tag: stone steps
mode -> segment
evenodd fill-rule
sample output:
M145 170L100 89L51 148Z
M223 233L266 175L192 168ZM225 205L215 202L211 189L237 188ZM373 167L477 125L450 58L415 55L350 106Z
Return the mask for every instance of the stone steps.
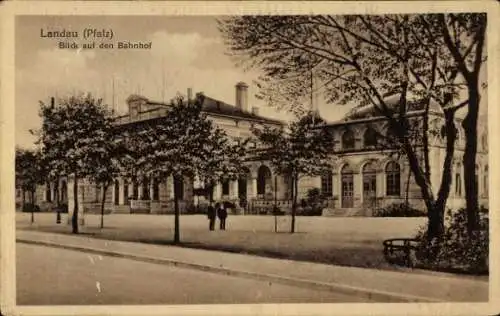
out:
M361 216L365 216L365 210L362 208L326 208L328 209L324 209L322 214L323 216L332 217L348 217Z

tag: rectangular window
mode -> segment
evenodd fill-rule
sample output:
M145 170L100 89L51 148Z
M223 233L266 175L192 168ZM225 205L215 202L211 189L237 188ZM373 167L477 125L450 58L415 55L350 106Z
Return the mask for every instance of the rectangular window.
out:
M462 195L461 184L461 177L460 173L456 173L455 182L455 193L457 196L461 196Z
M484 196L488 197L488 191L489 187L487 186L489 186L488 181L488 177L489 176L485 175L483 177L483 183L484 181L483 186Z
M159 181L155 179L154 181L153 179L153 200L158 201L159 199Z
M230 188L229 184L229 180L228 182L227 180L222 182L222 195L229 195Z
M387 179L386 177L387 183L386 182L387 187L386 194L388 196L400 196L400 178L399 173L395 173L391 174L387 174Z
M333 187L332 178L331 174L324 175L326 176L321 177L321 190L323 195L326 196L331 197L333 194Z
M47 184L46 187L46 201L48 202L52 202L51 199L51 188L50 184Z

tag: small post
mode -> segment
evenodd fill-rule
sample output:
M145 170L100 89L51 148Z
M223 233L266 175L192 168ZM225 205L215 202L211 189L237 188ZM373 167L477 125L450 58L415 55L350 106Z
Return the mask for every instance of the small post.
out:
M277 231L277 217L278 213L277 202L277 175L275 175L274 182L274 209L273 211L275 219L275 234Z

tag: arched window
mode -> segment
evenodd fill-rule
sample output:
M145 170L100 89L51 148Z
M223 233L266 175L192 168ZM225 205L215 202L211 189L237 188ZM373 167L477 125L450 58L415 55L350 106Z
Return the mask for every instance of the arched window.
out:
M95 184L94 191L95 197L94 195L94 200L95 202L99 202L101 197L101 188L100 184Z
M128 205L129 201L129 184L127 179L124 179L124 183L123 196L124 204Z
M133 178L132 183L132 198L133 200L137 200L138 198L138 186L137 179L135 178Z
M61 202L65 203L66 201L67 203L67 184L65 180L63 180L61 184Z
M147 200L150 199L149 188L149 179L147 177L143 177L142 182L142 198L143 200Z
M369 147L373 147L377 145L377 133L373 128L369 127L368 127L364 134L364 146Z
M152 199L155 201L158 201L159 199L159 183L158 179L154 178L153 181L153 195Z
M114 203L115 205L119 205L119 182L120 181L116 180L114 182Z
M51 202L51 187L50 182L47 182L46 185L46 200L47 202Z
M239 199L244 200L242 199L246 200L247 198L247 180L249 177L250 171L247 167L243 167L244 173L239 176L238 181L238 195Z
M462 169L461 164L457 164L455 174L455 195L459 197L462 196L462 184L461 167Z
M223 181L222 182L222 195L229 195L230 193L230 182L229 180L225 180Z
M489 193L489 182L488 173L489 169L488 165L486 165L484 171L483 177L484 187L484 196L488 197Z
M342 149L346 149L344 150L350 149L354 149L355 145L355 141L354 134L351 130L346 130L342 136Z
M179 201L184 199L184 179L181 177L180 177L174 180L174 195L175 193L175 189L177 192Z
M259 167L258 171L257 186L257 193L258 195L262 195L266 193L266 185L269 180L270 182L271 176L271 172L268 167L267 167L263 165Z
M399 164L393 161L392 161L387 164L386 169L386 195L389 196L400 196L400 188L401 190L400 181L400 168Z
M483 150L486 151L488 148L488 139L486 134L483 134L481 138L481 142Z
M324 196L328 196L329 197L333 195L333 184L332 177L333 175L331 170L327 170L321 177L321 191Z

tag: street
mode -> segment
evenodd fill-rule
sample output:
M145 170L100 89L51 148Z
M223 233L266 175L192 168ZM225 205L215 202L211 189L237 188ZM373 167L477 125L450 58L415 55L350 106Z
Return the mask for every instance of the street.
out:
M70 250L23 244L18 243L16 248L17 266L17 305L49 305L146 304L209 304L252 303L313 303L354 302L362 300L347 295L279 284L200 271L107 256L103 256Z

